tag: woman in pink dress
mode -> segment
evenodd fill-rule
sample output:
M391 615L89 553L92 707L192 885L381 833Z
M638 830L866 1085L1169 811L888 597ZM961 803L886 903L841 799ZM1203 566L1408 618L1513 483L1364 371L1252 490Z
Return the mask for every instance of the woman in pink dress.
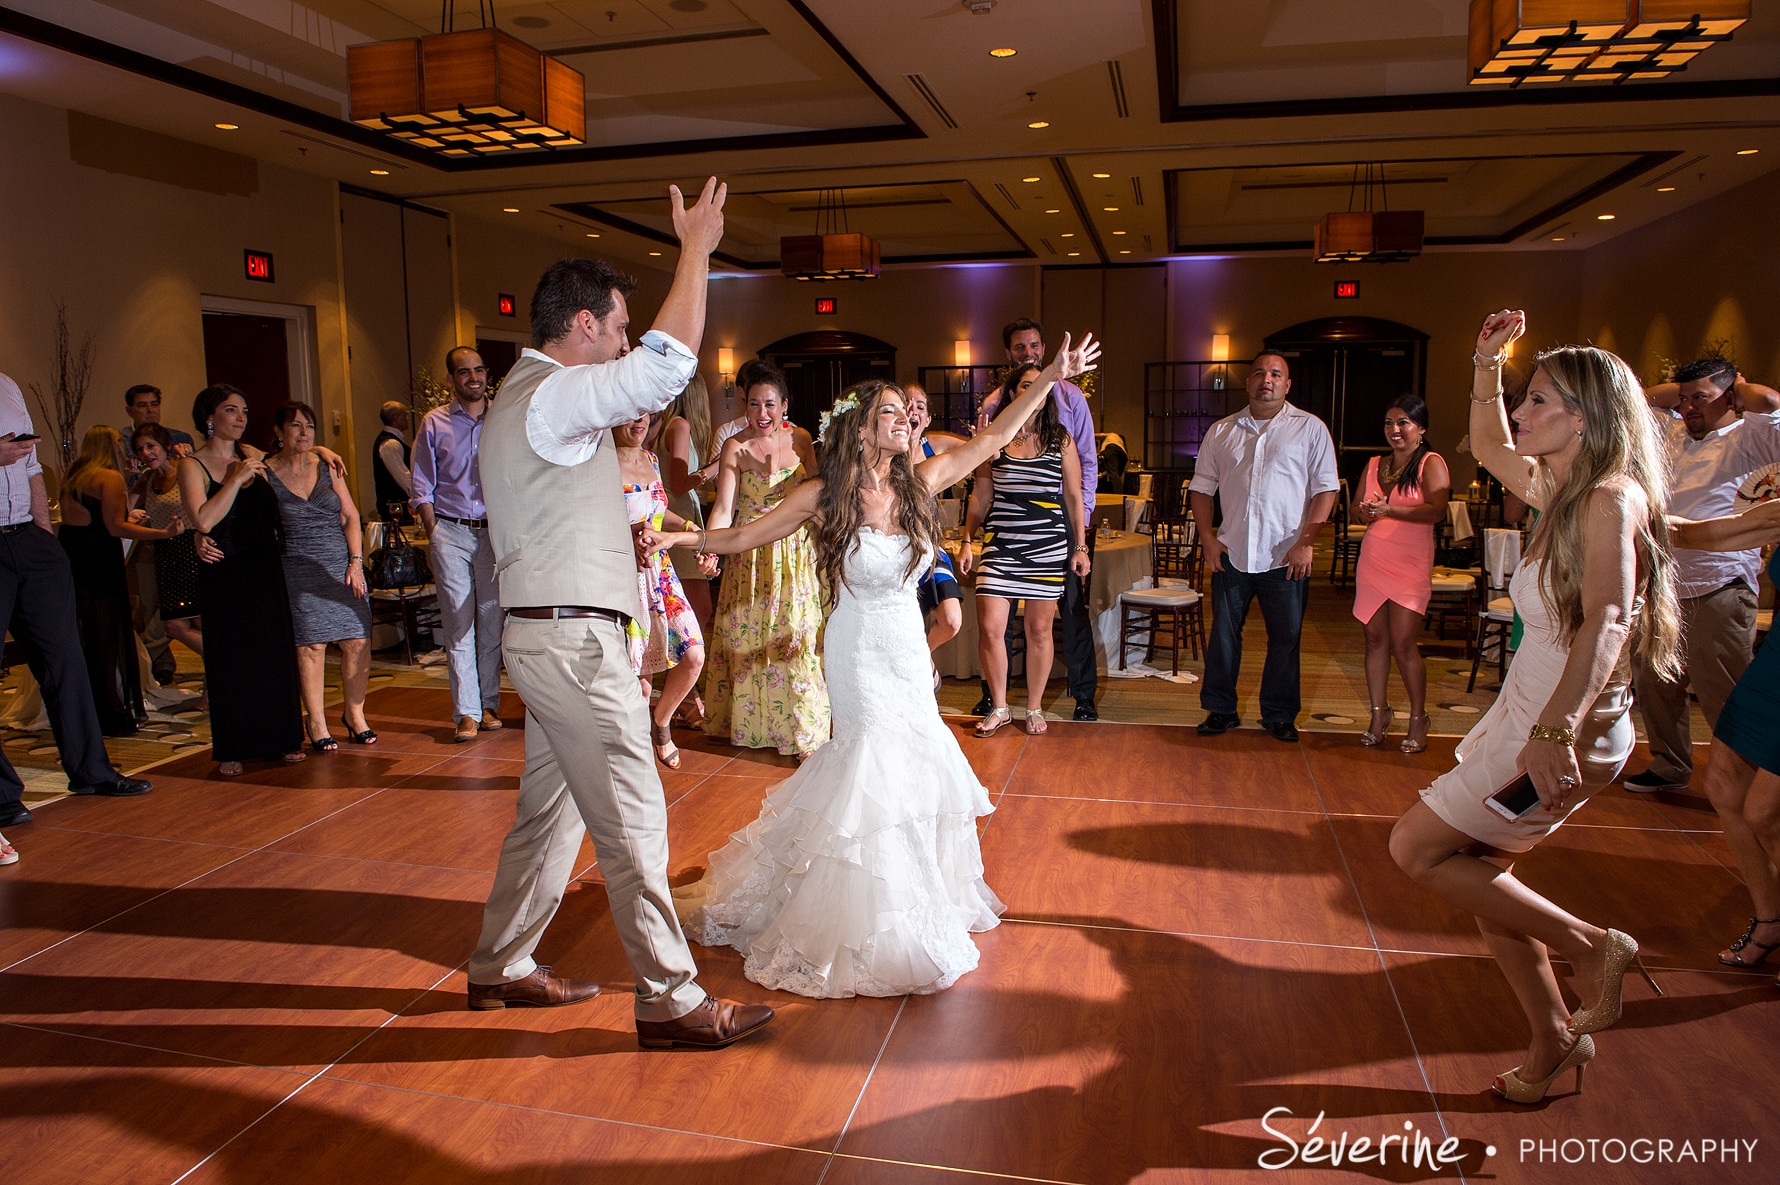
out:
M1409 697L1409 736L1399 745L1402 753L1417 753L1426 748L1430 719L1425 710L1426 669L1417 644L1431 595L1435 524L1445 516L1450 494L1450 475L1443 459L1426 445L1428 418L1424 400L1407 394L1386 411L1384 429L1390 452L1367 462L1353 516L1367 527L1356 569L1356 599L1353 613L1365 626L1366 652L1365 665L1371 717L1360 744L1375 747L1383 742L1395 713L1387 703L1390 661L1394 656Z

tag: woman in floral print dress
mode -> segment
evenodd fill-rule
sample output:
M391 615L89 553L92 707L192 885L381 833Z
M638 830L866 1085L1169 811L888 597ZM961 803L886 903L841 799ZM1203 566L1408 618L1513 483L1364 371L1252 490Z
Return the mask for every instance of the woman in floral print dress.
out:
M706 732L741 747L768 748L802 757L824 744L831 734L830 709L819 648L824 603L813 544L806 530L800 529L780 541L731 557L726 564L711 629L711 650L705 682ZM723 445L716 502L706 522L713 529L750 522L780 503L816 467L809 433L787 423L783 380L767 367L757 367L746 390L748 427Z
M626 630L632 668L639 677L646 701L652 693L652 676L665 671L661 694L652 708L651 720L656 757L668 768L679 769L680 755L670 733L673 714L696 684L705 662L704 640L694 611L667 554L652 555L639 572L639 595L645 619L629 621ZM629 522L646 524L653 529L686 521L669 510L656 455L641 446L649 431L651 417L645 416L613 430ZM708 563L714 573L715 561Z

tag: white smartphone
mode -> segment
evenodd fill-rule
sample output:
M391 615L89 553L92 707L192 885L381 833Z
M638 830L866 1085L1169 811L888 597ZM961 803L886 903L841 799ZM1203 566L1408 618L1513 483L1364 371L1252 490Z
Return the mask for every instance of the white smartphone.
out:
M1509 821L1518 821L1540 807L1540 800L1530 775L1523 772L1486 799L1484 805Z

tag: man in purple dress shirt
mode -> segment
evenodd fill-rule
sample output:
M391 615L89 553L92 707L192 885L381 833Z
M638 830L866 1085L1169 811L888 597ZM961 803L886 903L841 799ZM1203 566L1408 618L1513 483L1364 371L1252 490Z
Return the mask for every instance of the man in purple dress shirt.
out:
M1067 669L1067 694L1075 701L1074 720L1096 721L1097 666L1086 581L1069 570L1066 559L1061 609L1063 653ZM1081 467L1084 513L1092 514L1099 477L1092 414L1083 391L1073 383L1059 380L1053 388L1052 397L1056 403L1061 424L1074 440ZM1010 366L1044 365L1046 353L1042 324L1030 318L1021 318L1005 326L1001 334ZM999 410L999 392L988 397L980 412L991 420ZM986 716L991 705L986 682L983 695L972 714ZM1009 642L1018 635L1017 619L1010 614L1008 628ZM1091 556L1094 543L1093 531L1086 533Z
M430 558L440 609L458 744L473 740L479 731L502 728L498 713L503 621L479 469L479 450L487 403L487 369L476 350L459 345L447 353L447 376L456 394L453 401L426 414L412 450L412 510L419 517L431 543Z

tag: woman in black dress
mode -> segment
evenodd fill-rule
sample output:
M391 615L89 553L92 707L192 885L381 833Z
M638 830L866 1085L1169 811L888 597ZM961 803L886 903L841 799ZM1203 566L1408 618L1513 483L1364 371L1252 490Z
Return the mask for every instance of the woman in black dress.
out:
M102 732L109 737L135 736L138 723L145 718L122 543L122 538L159 541L171 538L184 528L176 522L161 530L133 520L127 509L128 491L119 467L121 437L116 429L100 425L86 431L79 456L70 467L63 484L61 543L72 568L78 627Z
M199 598L204 610L205 666L211 709L213 752L222 776L239 776L243 760L278 759L293 763L304 759L295 645L283 567L279 511L275 494L265 478L264 453L240 442L247 423L246 400L236 388L221 383L202 390L193 406L194 423L203 438L189 465L180 466L181 489L189 520L222 553L219 561L199 565Z

